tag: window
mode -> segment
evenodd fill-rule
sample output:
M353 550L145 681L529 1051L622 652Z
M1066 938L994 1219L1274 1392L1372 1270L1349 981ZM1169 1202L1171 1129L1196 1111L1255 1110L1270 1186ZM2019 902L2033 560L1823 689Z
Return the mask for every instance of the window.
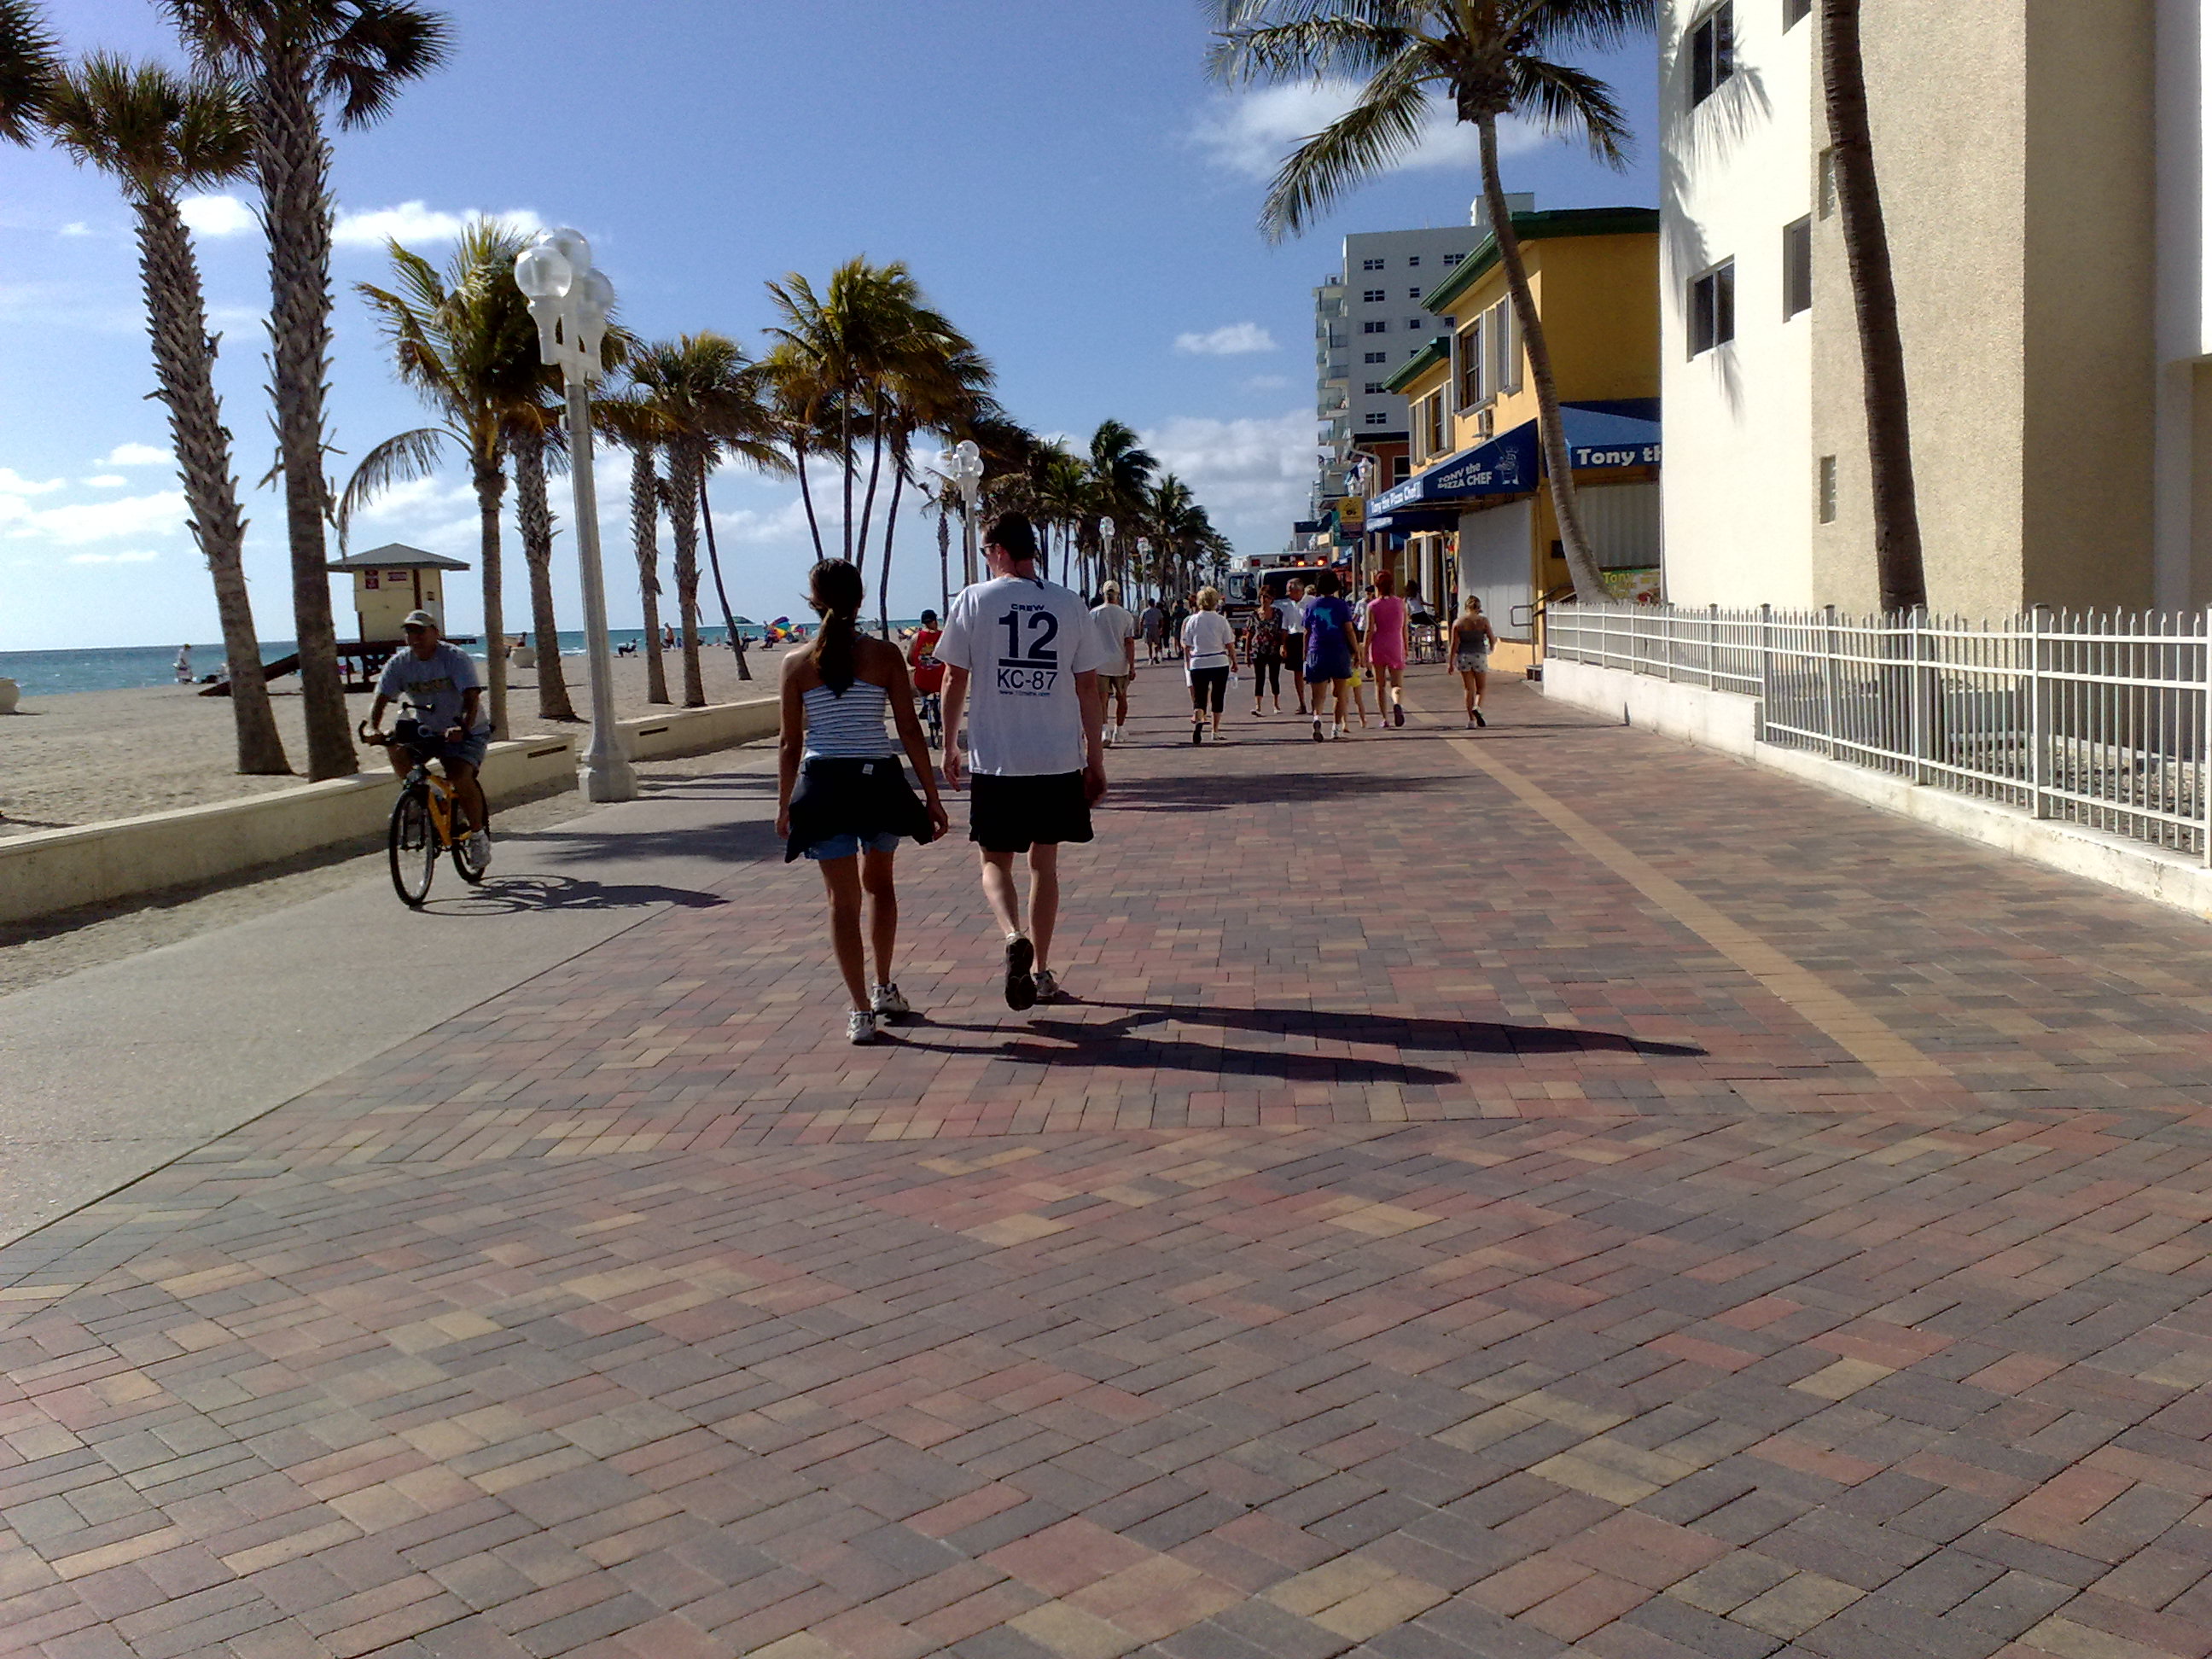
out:
M1785 320L1809 309L1812 304L1812 220L1804 216L1785 227L1783 232L1783 270L1784 314Z
M1820 153L1818 166L1818 210L1820 218L1825 220L1833 216L1837 207L1836 150L1831 146Z
M1403 482L1410 476L1411 462L1409 455L1399 455L1391 459L1392 483Z
M1370 426L1387 426L1389 417L1388 411L1368 412L1364 418L1364 424Z
M1386 261L1382 258L1364 258L1362 267L1364 270L1379 270L1385 268Z
M1690 33L1691 78L1691 103L1693 107L1709 98L1735 73L1732 0L1723 0Z
M1419 268L1421 264L1421 256L1414 255L1407 257L1407 263L1408 268Z
M1454 267L1462 260L1464 255L1455 252L1449 252L1443 255L1443 263L1446 268Z
M1486 395L1483 374L1485 356L1482 337L1486 315L1479 315L1468 328L1460 331L1455 338L1459 356L1457 383L1458 407L1462 411L1473 409L1483 402Z
M1419 331L1425 325L1425 319L1419 317L1416 317L1407 319L1406 325L1407 331Z
M1692 282L1690 290L1689 320L1690 353L1693 356L1733 340L1735 319L1735 282L1733 260L1723 263Z
M1408 299L1418 301L1421 299L1425 291L1422 288L1416 286L1408 289Z
M1427 398L1428 442L1431 454L1443 454L1449 448L1443 393L1440 391Z
M1384 351L1370 351L1364 354L1364 362L1367 364L1380 364L1387 362L1388 353Z
M1387 299L1386 290L1380 289L1370 289L1363 291L1363 303L1376 303L1382 302Z
M1823 524L1834 522L1837 516L1837 456L1826 455L1818 459L1818 520Z
M1388 326L1387 319L1370 319L1363 322L1363 332L1368 334L1387 333Z
M1804 19L1810 12L1812 0L1783 0L1782 10L1783 27L1785 33Z
M1383 382L1370 380L1364 383L1364 395L1379 395L1385 392Z

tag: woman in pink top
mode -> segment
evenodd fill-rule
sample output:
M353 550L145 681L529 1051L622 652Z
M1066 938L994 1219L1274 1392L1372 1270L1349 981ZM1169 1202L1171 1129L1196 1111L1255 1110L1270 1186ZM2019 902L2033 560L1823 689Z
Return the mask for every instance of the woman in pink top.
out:
M1407 607L1405 600L1395 594L1395 574L1386 568L1376 574L1377 597L1368 605L1368 655L1374 674L1379 700L1387 686L1389 702L1387 717L1391 724L1402 727L1404 717L1401 703L1402 679L1407 649Z

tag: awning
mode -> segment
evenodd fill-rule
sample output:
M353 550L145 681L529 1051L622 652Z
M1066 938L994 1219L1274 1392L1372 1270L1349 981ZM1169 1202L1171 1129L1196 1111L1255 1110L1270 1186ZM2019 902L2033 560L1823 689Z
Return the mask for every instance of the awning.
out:
M1537 489L1542 472L1537 422L1532 421L1460 453L1376 496L1370 505L1370 526L1375 517L1391 518L1395 527L1404 528L1404 513L1490 496L1523 494ZM1562 406L1562 417L1573 467L1577 471L1658 465L1661 453L1660 422L1615 407L1568 405Z

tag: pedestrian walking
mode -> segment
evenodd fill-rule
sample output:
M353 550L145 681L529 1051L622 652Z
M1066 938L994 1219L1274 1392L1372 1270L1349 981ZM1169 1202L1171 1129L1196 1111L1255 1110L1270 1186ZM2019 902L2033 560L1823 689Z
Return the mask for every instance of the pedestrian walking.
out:
M1100 602L1091 611L1091 617L1107 646L1110 660L1101 672L1102 698L1111 700L1110 722L1103 720L1107 711L1101 708L1106 746L1117 746L1121 741L1128 712L1128 695L1135 663L1136 619L1120 604L1121 590L1118 583L1109 580L1102 585Z
M1375 592L1372 584L1369 584L1363 597L1352 605L1355 651L1352 672L1349 684L1354 707L1363 731L1370 726L1365 686L1369 677L1367 611ZM1382 709L1378 700L1376 713Z
M1304 683L1301 672L1305 639L1304 585L1298 578L1290 578L1285 592L1273 600L1273 607L1282 623L1285 635L1285 652L1291 668L1298 716L1308 713Z
M1164 614L1156 598L1148 601L1139 617L1139 626L1147 650L1149 662L1156 664L1160 660L1162 637L1165 619Z
M1250 635L1249 653L1254 678L1255 717L1264 717L1263 698L1272 697L1273 713L1280 713L1281 665L1288 641L1273 599L1263 594L1261 605L1255 611ZM1295 666L1292 677L1295 684L1297 677Z
M1462 678L1468 727L1487 726L1482 704L1485 699L1490 653L1497 641L1489 620L1484 613L1480 595L1469 593L1451 632L1451 665Z
M1340 738L1346 732L1347 690L1357 653L1357 641L1350 606L1340 596L1340 581L1334 570L1323 570L1315 577L1315 596L1306 604L1304 677L1311 702L1312 735L1316 743L1324 739L1323 714L1328 693L1334 692L1334 724L1327 736Z
M824 560L810 572L810 603L823 620L811 647L785 659L780 682L781 718L776 834L786 841L786 862L805 856L821 868L828 901L833 953L849 994L847 1041L860 1045L875 1042L880 1023L913 1012L896 985L893 963L899 915L894 876L895 851L902 836L927 843L945 834L949 825L917 716L905 661L896 646L863 635L856 623L866 594L858 568L844 560ZM902 747L922 784L927 804L917 799L899 763ZM862 929L864 896L876 975L870 983ZM896 724L896 738L884 728L887 713Z
M1395 594L1395 574L1386 568L1376 574L1374 596L1368 605L1365 633L1368 659L1373 672L1378 712L1389 726L1402 727L1405 722L1401 698L1408 641L1408 613L1406 601Z
M1181 636L1193 702L1192 742L1201 743L1210 708L1212 736L1218 742L1227 685L1237 665L1234 630L1220 611L1222 594L1210 585L1197 593L1198 610L1187 619Z
M963 590L951 607L937 654L948 665L944 772L948 785L962 787L961 732L968 732L971 839L979 847L981 887L1005 936L1004 992L1008 1006L1020 1011L1060 994L1050 957L1060 896L1057 855L1061 843L1091 841L1091 808L1107 793L1098 675L1111 662L1102 635L1075 593L1039 576L1035 530L1024 514L1007 512L993 522L983 543L993 578ZM1025 922L1012 866L1021 853L1028 855L1030 890Z
M1192 612L1182 596L1178 595L1170 613L1166 637L1171 656L1179 658L1183 654L1182 642L1183 628Z

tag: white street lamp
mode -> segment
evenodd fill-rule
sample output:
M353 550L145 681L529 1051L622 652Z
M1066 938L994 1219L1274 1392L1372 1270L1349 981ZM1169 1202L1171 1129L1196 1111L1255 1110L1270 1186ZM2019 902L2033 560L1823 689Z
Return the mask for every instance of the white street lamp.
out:
M1158 584L1154 582L1150 568L1150 557L1152 551L1152 544L1147 537L1139 536L1137 539L1135 544L1139 564L1139 575L1140 581L1151 585L1157 590Z
M542 362L563 372L573 495L584 603L592 727L580 770L580 784L586 799L597 803L636 799L639 788L617 725L593 470L589 388L600 377L602 342L614 297L612 283L592 264L591 246L580 232L563 228L542 232L517 258L514 273L538 328ZM557 648L557 641L541 641L541 648Z
M979 447L972 441L965 440L939 453L934 463L936 471L955 485L963 501L963 586L973 586L978 578L978 550L976 517L980 485L985 472Z
M1115 520L1110 516L1102 516L1099 521L1099 530L1103 545L1104 570L1108 577L1111 578L1115 572L1113 545L1116 530Z

